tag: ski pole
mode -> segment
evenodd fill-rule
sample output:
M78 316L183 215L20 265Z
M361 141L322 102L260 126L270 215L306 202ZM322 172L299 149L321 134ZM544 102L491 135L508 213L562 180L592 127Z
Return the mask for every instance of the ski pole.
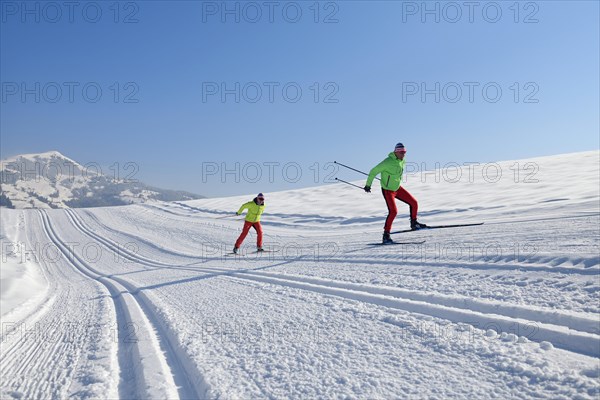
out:
M365 189L361 187L352 183L345 181L336 177L335 179L340 182L346 183L347 184L358 188L362 190L363 190Z
M334 161L334 164L337 164L354 171L357 172L361 173L361 174L369 176L367 175L370 175L364 172L353 168L341 163L339 163L336 161ZM379 176L378 178L377 176L376 179L380 180Z
M231 215L229 214L224 216L218 217L213 218L215 219L221 219L231 217L235 215Z

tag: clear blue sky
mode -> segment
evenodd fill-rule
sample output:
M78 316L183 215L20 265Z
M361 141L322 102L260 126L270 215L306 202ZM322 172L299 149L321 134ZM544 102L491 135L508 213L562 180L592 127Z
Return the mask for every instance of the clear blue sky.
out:
M421 1L235 2L224 3L187 1L83 2L71 10L68 2L2 2L1 37L1 158L17 154L57 150L81 163L96 162L104 166L134 162L140 166L135 177L153 185L214 196L264 192L321 184L328 173L324 163L337 160L368 171L401 141L408 147L408 160L434 167L435 162L486 162L598 149L599 145L599 1L477 2L471 9L462 2L427 2L428 14ZM236 184L234 174L202 177L203 166L234 169L240 162L240 182ZM287 162L301 167L302 178L294 183L295 168L288 169L287 181L281 172ZM273 182L269 182L267 163L275 163ZM221 83L234 92L221 99ZM339 178L360 179L360 175L340 172ZM239 82L239 102L235 102L235 82ZM255 179L256 167L258 163L263 177ZM103 96L93 103L97 87ZM314 164L319 163L320 174L316 180ZM298 86L303 95L294 103ZM423 99L421 89L432 90ZM487 98L481 91L487 84Z

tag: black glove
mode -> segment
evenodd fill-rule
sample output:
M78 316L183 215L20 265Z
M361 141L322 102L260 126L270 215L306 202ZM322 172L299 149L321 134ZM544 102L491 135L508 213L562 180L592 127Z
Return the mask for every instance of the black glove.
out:
M371 187L368 185L367 184L364 188L364 191L368 193L372 192L371 191Z

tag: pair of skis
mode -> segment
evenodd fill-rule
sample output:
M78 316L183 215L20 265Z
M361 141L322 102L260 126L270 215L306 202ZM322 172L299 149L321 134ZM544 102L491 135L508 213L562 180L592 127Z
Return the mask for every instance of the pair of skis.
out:
M245 252L247 253L240 252L236 253L232 252L224 254L226 256L244 256L252 254L271 253L277 252L274 250L261 250L263 251L259 251Z
M422 231L434 229L453 228L459 227L476 226L484 225L483 221L482 223L458 224L443 225L429 226L416 230L417 231ZM382 246L389 245L414 245L426 243L424 239L419 241L414 241L394 242L385 244L380 242L378 243L370 243L368 244L373 246L378 245ZM410 229L405 230L400 230L391 232L390 234L394 234L412 232L414 231Z

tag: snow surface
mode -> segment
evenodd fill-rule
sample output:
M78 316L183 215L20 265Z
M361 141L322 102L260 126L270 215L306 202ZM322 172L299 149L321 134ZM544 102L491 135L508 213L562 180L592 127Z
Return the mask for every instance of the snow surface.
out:
M3 243L2 254L2 267L0 277L0 313L2 317L11 319L16 317L10 313L24 310L26 304L36 305L36 300L46 295L47 283L42 271L33 261L22 246L32 247L19 236L25 231L19 228L25 225L25 213L10 212L2 216L2 224L0 228L0 237Z
M463 167L461 179L450 168L436 173L408 175L404 186L420 201L420 221L431 224L485 221L483 226L395 234L398 241L427 240L423 245L368 246L379 241L387 209L376 185L370 195L342 183L269 194L264 186L267 206L263 219L266 247L274 252L254 254L254 232L247 237L240 256L228 255L242 227L242 217L232 216L241 204L255 195L174 203L157 203L107 208L67 210L2 210L2 332L0 366L2 398L370 398L598 398L600 391L600 151L479 165L470 171ZM408 228L407 209L400 203L394 229ZM497 180L494 171L503 171Z

